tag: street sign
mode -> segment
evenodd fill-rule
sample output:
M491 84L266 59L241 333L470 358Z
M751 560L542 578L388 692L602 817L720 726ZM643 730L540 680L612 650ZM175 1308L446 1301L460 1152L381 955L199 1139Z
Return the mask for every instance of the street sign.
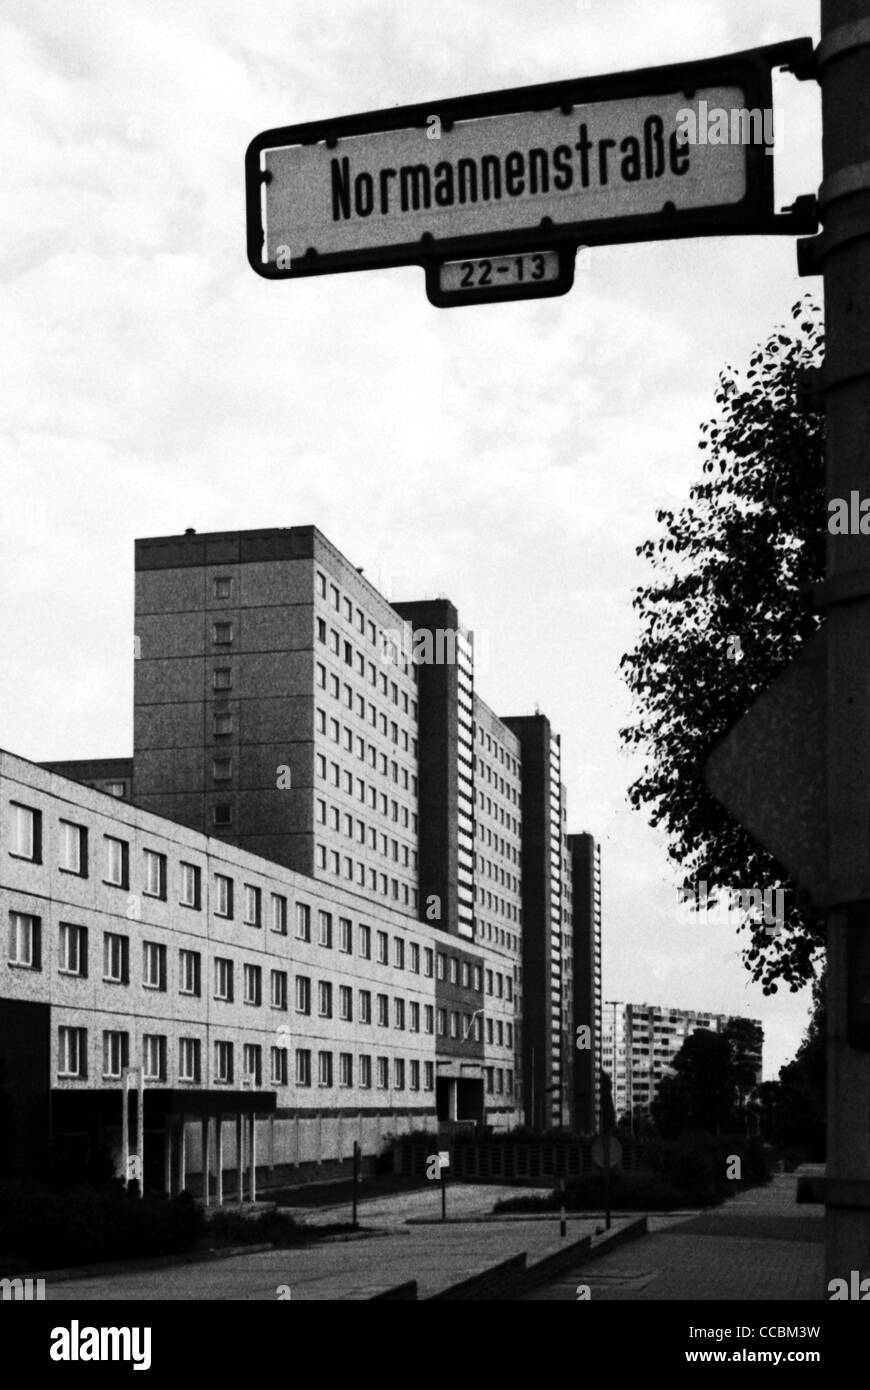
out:
M617 1168L621 1166L622 1158L622 1147L620 1141L613 1136L603 1137L599 1135L592 1142L590 1154L591 1160L594 1166L600 1168Z
M574 248L549 250L483 258L472 260L434 262L427 265L426 280L427 296L432 303L440 307L565 294L572 287L574 276Z
M277 279L410 264L426 267L428 288L452 303L448 263L532 255L566 247L690 236L815 231L815 210L774 211L771 70L775 67L805 68L812 58L812 40L802 39L714 59L474 95L270 130L253 139L246 154L248 260L257 274ZM555 292L549 270L534 292ZM500 294L475 281L480 302ZM527 282L511 286L519 298L529 293Z

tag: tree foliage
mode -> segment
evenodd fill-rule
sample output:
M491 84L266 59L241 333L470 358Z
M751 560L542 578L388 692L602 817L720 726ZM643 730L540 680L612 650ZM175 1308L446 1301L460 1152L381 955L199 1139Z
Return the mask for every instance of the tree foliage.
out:
M654 570L652 582L636 591L633 603L640 619L641 635L635 650L622 658L623 674L634 697L635 722L620 732L624 743L645 753L645 768L628 792L632 806L646 809L652 825L665 828L670 858L682 866L684 891L699 882L723 888L785 888L786 928L776 936L766 935L762 921L745 920L744 963L767 995L776 992L779 979L795 991L814 977L822 945L819 920L799 902L789 874L710 795L702 775L711 751L817 629L819 618L807 605L803 589L823 577L825 545L824 444L823 415L802 413L798 405L797 372L819 364L823 345L819 311L807 301L793 306L791 328L772 333L754 352L742 377L730 365L721 372L716 396L717 416L701 426L702 476L679 511L656 511L664 533L637 548ZM742 659L728 654L739 637Z

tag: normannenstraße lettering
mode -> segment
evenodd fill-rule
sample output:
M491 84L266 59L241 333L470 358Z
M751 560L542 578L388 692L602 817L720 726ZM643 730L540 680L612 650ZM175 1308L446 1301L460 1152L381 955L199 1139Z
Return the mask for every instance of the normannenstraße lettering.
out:
M491 201L576 188L604 187L612 182L628 184L662 177L669 168L674 175L684 175L690 168L690 144L679 140L676 129L667 135L662 117L653 113L645 118L640 135L629 135L620 140L591 136L586 121L579 124L577 141L573 146L563 143L550 150L541 146L500 156L492 154L441 161L432 167L422 163L355 171L348 156L331 159L332 219L336 222L378 213L383 215Z

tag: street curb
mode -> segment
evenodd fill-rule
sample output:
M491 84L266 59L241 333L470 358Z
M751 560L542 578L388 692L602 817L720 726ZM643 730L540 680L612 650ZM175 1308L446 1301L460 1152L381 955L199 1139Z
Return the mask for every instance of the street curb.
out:
M277 1248L270 1244L269 1243L186 1252L174 1255L144 1257L140 1260L109 1262L87 1266L79 1266L63 1269L46 1269L28 1272L26 1278L42 1277L48 1282L69 1282L108 1275L142 1272L228 1258L240 1255L271 1251Z

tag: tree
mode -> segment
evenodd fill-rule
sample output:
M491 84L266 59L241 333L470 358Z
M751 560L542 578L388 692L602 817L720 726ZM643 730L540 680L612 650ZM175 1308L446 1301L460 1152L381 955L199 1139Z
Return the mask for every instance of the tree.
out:
M697 1029L685 1041L672 1062L673 1075L662 1078L651 1108L656 1128L666 1137L674 1137L686 1130L702 1130L717 1134L730 1129L733 1123L736 1088L731 1043L724 1033L714 1033L705 1029Z
M642 625L640 641L620 662L637 710L636 722L620 732L625 744L645 752L645 770L628 791L633 807L646 808L652 824L666 829L669 856L684 868L684 889L699 881L716 886L786 888L785 930L770 938L760 920L741 924L749 933L743 960L766 994L775 993L781 979L794 991L813 978L823 942L821 918L798 900L786 871L713 799L703 780L704 764L715 746L818 628L819 619L804 603L803 587L823 578L825 526L823 416L800 412L797 372L819 362L823 344L817 309L804 301L792 307L793 329L774 333L753 354L743 380L730 365L721 372L716 398L719 416L702 426L703 480L691 487L688 502L678 511L660 510L655 514L665 533L637 548L655 572L652 582L637 591L633 601ZM740 638L741 658L736 660L733 639Z
M824 1161L826 1142L826 1010L825 980L822 975L813 987L814 1009L804 1038L793 1060L781 1068L778 1082L766 1083L762 1088L762 1098L766 1114L766 1135L784 1146L805 1149L811 1161Z
M603 1132L608 1132L615 1127L615 1114L613 1101L611 1076L602 1068L599 1073L600 1081L601 1126Z
M760 1024L745 1018L734 1017L728 1019L722 1035L727 1040L730 1050L731 1072L736 1093L736 1106L743 1132L747 1133L747 1106L758 1086L763 1044L763 1030Z

